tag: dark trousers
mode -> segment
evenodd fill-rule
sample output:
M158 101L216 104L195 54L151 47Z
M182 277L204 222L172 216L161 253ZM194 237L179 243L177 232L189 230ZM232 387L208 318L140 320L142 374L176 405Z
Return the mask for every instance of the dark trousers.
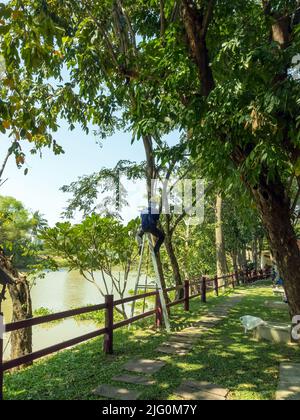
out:
M145 233L149 233L156 237L157 239L157 241L154 248L154 252L157 254L159 252L162 245L165 239L165 235L164 232L155 226L148 227L150 228L145 229L141 227L139 231L137 236L139 241L139 237L140 239L139 243L143 242L142 241L143 236Z

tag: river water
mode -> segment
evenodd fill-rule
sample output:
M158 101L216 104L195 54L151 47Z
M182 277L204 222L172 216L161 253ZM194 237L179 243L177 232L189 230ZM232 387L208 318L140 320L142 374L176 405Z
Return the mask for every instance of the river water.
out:
M83 307L92 304L98 304L103 303L104 299L95 286L87 281L78 272L63 270L57 272L51 272L47 273L45 278L36 281L32 288L31 294L32 296L33 310L43 307L48 309L54 312L58 312L75 308ZM60 323L49 324L42 326L37 326L33 328L33 350L35 351L88 333L97 329L95 323L90 321L77 321L73 319L67 319ZM5 323L10 322L12 313L12 307L10 299L6 300L3 307L4 311ZM132 273L129 279L125 296L129 296L129 291L133 289L136 281L136 273ZM5 359L9 359L10 349L9 334L4 336ZM120 296L113 290L110 282L108 281L110 291L116 298ZM101 286L101 280L100 275L97 281Z

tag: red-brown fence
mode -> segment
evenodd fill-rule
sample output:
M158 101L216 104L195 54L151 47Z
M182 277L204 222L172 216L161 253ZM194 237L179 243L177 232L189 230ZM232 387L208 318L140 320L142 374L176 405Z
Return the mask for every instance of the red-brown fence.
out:
M104 335L103 349L106 354L113 354L113 331L145 318L155 315L155 325L160 328L163 324L163 320L161 304L158 290L151 292L129 297L124 299L114 300L114 296L110 295L105 297L105 303L101 304L39 317L24 320L3 325L5 333L9 333L20 330L84 314L98 311L105 310L105 327L85 335L57 344L18 358L4 362L3 357L3 340L0 336L0 400L3 400L3 377L5 372L14 368L31 363L36 360L59 351L100 336ZM184 289L184 297L176 300L167 304L168 309L183 302L185 311L189 311L190 303L190 299L200 297L203 303L207 303L207 294L214 291L218 297L220 288L235 287L244 284L252 283L258 280L267 279L271 277L273 273L269 270L253 271L237 272L226 276L213 278L203 277L189 281L185 281L184 286L172 287L164 290L165 294ZM114 323L114 307L147 298L149 297L156 297L156 302L155 309L146 312L120 322Z

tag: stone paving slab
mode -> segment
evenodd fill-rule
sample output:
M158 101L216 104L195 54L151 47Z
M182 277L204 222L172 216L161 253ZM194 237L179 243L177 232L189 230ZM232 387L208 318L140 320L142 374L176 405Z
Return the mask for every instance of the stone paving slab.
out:
M161 346L156 349L157 352L172 355L180 355L178 356L188 355L190 352L190 350L184 349L180 349L168 346Z
M190 334L185 336L186 335L182 335L176 334L168 337L168 340L171 342L175 342L184 343L193 344L197 342L198 340L198 338L195 338L191 335Z
M236 305L232 305L226 304L228 305L223 304L223 305L212 309L212 311L215 309L220 310L227 311L225 312L230 312L232 308Z
M189 388L197 389L201 388L201 390L215 394L220 396L224 398L228 395L229 391L229 390L222 387L218 385L213 384L203 381L197 381L189 380L184 382L185 385L191 387Z
M208 329L211 329L217 326L218 322L214 321L207 321L209 320L203 321L202 320L196 323L193 324L196 326L200 326L204 327Z
M276 400L295 400L300 401L300 364L286 363L282 363L280 366L280 381L277 389L276 396Z
M205 334L210 331L210 328L208 327L201 327L201 329L197 328L197 332L190 332L190 331L182 333L180 336L188 337L192 337L198 340L202 339L204 334Z
M228 395L229 391L217 385L210 384L205 382L190 381L186 381L181 384L181 386L175 391L175 395L185 400L226 400L226 396Z
M160 369L166 365L166 363L162 361L145 359L136 359L129 362L123 367L124 369L125 370L137 373L153 374L158 372Z
M277 390L276 395L276 400L278 401L289 400L293 400L300 401L300 386L292 386L291 384L281 383L280 383Z
M195 326L190 326L181 331L189 334L203 334L203 330L205 330L205 327L204 326L199 327Z
M197 332L199 333L181 333L177 335L178 339L181 340L181 339L188 340L192 338L194 341L192 342L199 341L203 336L203 334L207 331L201 330L201 333Z
M208 317L204 317L200 318L199 322L202 322L217 323L223 320L224 318L216 316L206 316Z
M221 310L213 310L208 314L211 316L220 316L227 317L229 315L229 311Z
M234 305L236 305L242 302L243 298L244 297L234 297L230 299L230 303Z
M283 362L280 366L280 380L281 382L292 383L298 383L300 387L300 364L284 363Z
M137 385L151 386L156 384L156 381L148 377L144 376L133 375L127 374L122 374L111 378L114 380L112 381L121 382Z
M178 349L188 349L188 350L193 348L193 343L179 342L172 341L168 341L161 344L161 346L165 346L172 347Z
M141 392L126 389L126 388L117 387L109 385L103 385L99 386L93 393L98 396L107 398L111 399L122 400L136 400L140 397L141 393Z

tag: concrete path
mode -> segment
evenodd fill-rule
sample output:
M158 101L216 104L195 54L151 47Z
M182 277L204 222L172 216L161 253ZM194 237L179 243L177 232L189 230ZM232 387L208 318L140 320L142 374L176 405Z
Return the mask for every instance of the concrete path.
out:
M216 385L205 382L191 381L184 381L179 388L175 391L175 395L184 400L226 400L227 395L229 394L229 390Z
M214 328L228 316L230 310L243 299L239 296L234 296L228 301L214 308L189 327L173 333L169 336L167 341L163 343L156 349L157 353L179 356L185 356L192 352L195 344L200 340L203 335ZM123 366L123 371L127 372L114 377L113 381L117 383L131 384L141 386L151 386L157 382L150 376L161 370L167 364L160 360L135 359L130 361ZM173 394L184 400L225 400L230 391L221 387L221 386L204 382L190 381L185 380L181 385ZM136 400L141 396L142 391L131 390L124 387L102 384L94 392L95 395L107 398L119 400Z
M296 400L300 401L300 364L284 363L280 365L280 379L278 387L276 394L276 400Z
M122 400L136 400L140 397L141 393L141 391L139 392L131 390L129 390L126 388L117 387L109 385L103 384L98 387L93 393L94 393L94 395L111 399Z

